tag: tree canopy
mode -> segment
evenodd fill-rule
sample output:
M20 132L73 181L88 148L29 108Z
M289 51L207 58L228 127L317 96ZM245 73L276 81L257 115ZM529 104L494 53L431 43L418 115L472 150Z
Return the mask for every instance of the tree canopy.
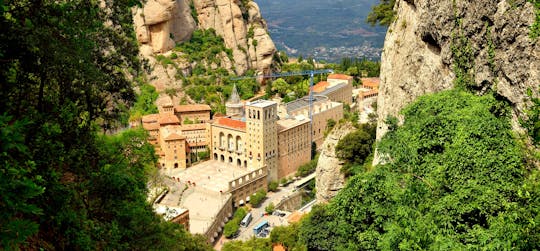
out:
M0 157L0 249L93 250L154 250L207 250L211 248L198 236L194 238L179 225L165 222L153 212L146 200L147 171L155 167L156 159L152 146L147 143L145 131L129 131L117 136L105 136L98 133L100 128L106 130L111 129L121 117L125 117L134 101L133 80L141 75L141 69L130 9L138 1L55 1L47 0L39 1L22 0L18 1L0 1L0 138L1 142Z
M508 118L498 113L499 102L490 95L479 97L456 89L422 97L402 111L404 121L402 126L397 126L380 141L379 150L385 163L353 177L330 204L314 208L311 214L301 227L300 237L310 250L358 250L371 249L394 250L429 249L447 249L454 250L482 248L492 250L510 249L529 250L539 249L539 227L538 170L527 170L523 165L523 156L511 130Z
M379 4L372 7L372 11L368 14L367 21L367 22L373 26L377 25L378 24L382 26L389 26L394 20L395 12L393 9L395 4L395 0L380 0Z

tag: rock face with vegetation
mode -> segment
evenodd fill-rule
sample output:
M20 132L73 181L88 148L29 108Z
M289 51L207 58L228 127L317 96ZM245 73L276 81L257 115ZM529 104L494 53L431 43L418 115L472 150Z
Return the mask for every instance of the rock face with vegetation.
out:
M191 15L188 1L184 0L149 0L140 8L134 8L134 24L138 41L141 45L141 50L147 52L162 53L171 50L177 42L182 42L190 38L196 27L195 21Z
M389 27L382 56L381 75L381 84L378 101L378 123L377 138L379 139L388 131L384 121L389 115L394 116L407 104L424 94L452 88L454 84L459 85L465 83L467 88L481 94L491 90L495 91L501 99L507 100L513 108L514 124L527 106L527 89L536 91L540 82L540 48L537 36L538 24L533 25L538 18L538 4L534 1L518 0L514 1L502 0L493 1L483 0L468 1L396 0L394 8L396 17Z
M344 174L340 171L343 164L343 161L336 156L335 148L339 141L348 134L356 130L356 128L350 123L344 123L336 126L327 137L322 146L322 150L318 162L316 170L316 198L318 203L326 203L331 199L344 187L345 181Z
M194 2L200 29L215 29L217 34L224 38L225 45L229 48L233 50L234 65L237 74L241 75L249 69L253 69L258 72L269 73L274 53L276 52L276 48L267 31L267 26L261 15L258 5L254 2L249 0L203 0Z
M181 43L190 39L193 33L197 29L207 30L212 29L216 31L217 35L222 37L227 48L232 50L232 62L224 62L227 70L233 70L240 75L250 69L268 74L276 48L267 31L267 26L261 15L258 5L252 1L226 0L206 0L202 1L180 0L169 1L163 0L149 0L143 6L134 8L134 24L136 29L137 39L140 44L142 54L147 57L157 53L165 53L173 49L177 43Z
M212 98L206 97L206 101L192 95L186 86L194 83L206 85L224 84L217 78L231 74L239 75L270 72L276 48L267 31L267 26L260 13L258 5L254 1L244 0L206 0L202 1L184 0L167 1L163 0L149 0L139 7L133 9L133 17L136 34L142 56L148 60L150 69L147 81L156 88L161 95L158 101L163 100L168 96L173 99L174 104L199 102L214 103ZM188 79L192 76L202 77L203 81ZM209 80L208 76L214 77Z

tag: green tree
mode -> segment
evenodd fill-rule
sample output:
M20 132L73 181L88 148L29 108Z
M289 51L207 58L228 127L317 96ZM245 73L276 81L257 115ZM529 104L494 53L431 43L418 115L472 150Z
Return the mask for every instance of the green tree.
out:
M250 204L254 207L258 207L266 197L266 193L265 191L261 189L254 194L250 196Z
M273 213L275 209L275 205L272 203L268 204L265 208L265 211L266 213L271 214Z
M277 181L271 181L268 185L268 190L273 192L277 191L278 185L279 185Z
M199 236L192 237L181 225L166 222L155 214L146 200L147 188L147 169L156 167L156 159L152 146L147 143L145 131L129 131L117 136L103 136L98 133L99 128L107 131L118 125L118 121L126 116L127 110L135 101L132 79L139 79L143 74L138 56L138 47L133 30L131 8L138 1L36 1L0 1L0 123L1 127L0 204L0 249L99 250L159 249L164 250L210 250Z
M347 250L370 249L394 250L399 249L482 249L495 250L508 249L531 250L538 249L539 232L538 199L534 197L538 192L538 171L525 168L521 151L513 136L508 117L499 112L500 104L492 95L477 96L458 90L452 90L422 97L402 111L404 122L385 135L379 145L379 153L386 164L377 166L372 170L359 173L348 181L347 185L328 206L313 209L312 213L301 227L300 236L309 249Z
M221 250L224 251L254 251L252 250L261 251L272 251L272 244L269 238L256 238L254 237L245 242L239 241L231 241L224 244Z
M287 248L287 250L299 251L302 250L307 250L306 246L299 241L299 233L300 223L293 223L288 226L277 226L273 228L271 232L270 237L271 242L277 244L281 244Z
M376 127L375 124L362 124L357 130L347 135L340 140L336 146L335 151L337 157L341 160L346 161L342 168L342 172L347 176L348 176L354 173L355 166L359 166L363 165L366 160L372 154L374 149L375 136L375 131Z
M373 26L377 25L378 24L382 26L389 26L394 20L395 12L393 9L395 4L395 0L380 0L379 4L372 7L372 11L368 14L367 21L367 22Z
M305 177L314 172L315 172L317 166L319 155L317 154L314 158L307 163L300 166L297 171L295 175L301 177Z
M238 208L235 212L235 213L232 219L225 224L223 233L226 238L230 238L236 234L238 232L240 224L242 220L247 214L246 210L243 208Z
M280 94L281 97L284 97L291 91L290 86L284 79L280 78L276 79L278 80L273 81L271 85L272 87L272 91L277 93Z

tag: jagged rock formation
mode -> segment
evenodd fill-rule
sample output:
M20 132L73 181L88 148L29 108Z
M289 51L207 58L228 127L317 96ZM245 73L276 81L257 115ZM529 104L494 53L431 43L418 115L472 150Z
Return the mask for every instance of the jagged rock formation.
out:
M223 51L218 56L221 67L239 75L243 74L249 69L253 69L257 72L268 74L271 69L273 58L276 48L267 31L267 26L260 13L258 5L254 1L226 0L147 0L142 8L134 7L133 12L134 25L142 56L148 60L151 70L148 81L161 92L168 88L179 90L182 85L181 75L186 76L191 75L191 70L198 64L205 64L209 62L190 62L179 53L175 51L175 58L172 64L160 62L155 58L160 55L170 58L175 44L189 40L196 29L214 29L219 36L223 37L225 46L232 50L232 59ZM175 104L185 95L181 91L177 96L173 97ZM213 70L219 66L214 63L207 66ZM196 12L197 18L192 17ZM162 92L161 96L166 96Z
M233 50L234 62L228 62L229 68L234 68L238 74L242 74L249 69L254 69L259 72L268 74L276 48L267 31L267 25L260 13L258 5L252 1L228 0L203 0L199 1L183 0L148 0L142 8L133 8L134 22L137 38L141 45L141 51L144 56L149 57L156 53L164 53L174 48L175 44L188 40L195 29L215 29L217 34L224 38L226 46ZM197 14L198 27L193 17L191 4Z
M274 53L276 52L276 48L267 31L267 27L266 23L262 18L258 5L252 1L228 0L203 0L194 2L198 16L199 26L202 30L212 28L216 30L216 33L224 38L226 46L233 50L234 63L236 72L241 75L249 69L254 69L258 72L265 73L269 73ZM244 6L243 1L248 3Z
M521 115L526 106L527 89L537 90L540 83L540 49L538 39L534 40L529 37L529 31L535 17L534 5L526 0L475 0L471 1L397 0L394 9L397 13L397 18L389 27L382 56L381 75L381 83L378 100L378 122L377 139L381 138L387 130L384 120L390 115L397 116L401 109L419 96L453 87L453 81L456 76L454 69L457 54L464 51L467 46L455 46L459 37L465 38L471 50L472 74L474 80L473 89L481 94L490 89L494 90L513 105L515 118Z
M191 15L188 1L184 0L148 0L142 8L134 8L133 11L134 26L136 31L137 40L141 43L141 50L145 56L151 56L147 53L163 53L172 49L175 45L175 43L184 41L190 38L196 26L195 21Z
M356 130L356 128L349 122L342 124L338 124L329 134L322 145L321 150L316 169L316 198L318 203L326 203L336 195L345 185L345 178L340 170L343 164L343 162L336 157L335 148L341 138L345 137L348 134Z

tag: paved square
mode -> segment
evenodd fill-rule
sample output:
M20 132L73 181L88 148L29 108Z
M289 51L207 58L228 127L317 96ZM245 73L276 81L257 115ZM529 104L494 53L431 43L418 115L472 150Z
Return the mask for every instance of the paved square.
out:
M179 180L184 183L193 183L194 181L196 187L203 187L206 189L217 192L227 192L229 188L229 182L238 177L248 174L251 170L248 168L240 168L233 165L214 160L209 160L183 170L172 170L165 175L181 179Z

